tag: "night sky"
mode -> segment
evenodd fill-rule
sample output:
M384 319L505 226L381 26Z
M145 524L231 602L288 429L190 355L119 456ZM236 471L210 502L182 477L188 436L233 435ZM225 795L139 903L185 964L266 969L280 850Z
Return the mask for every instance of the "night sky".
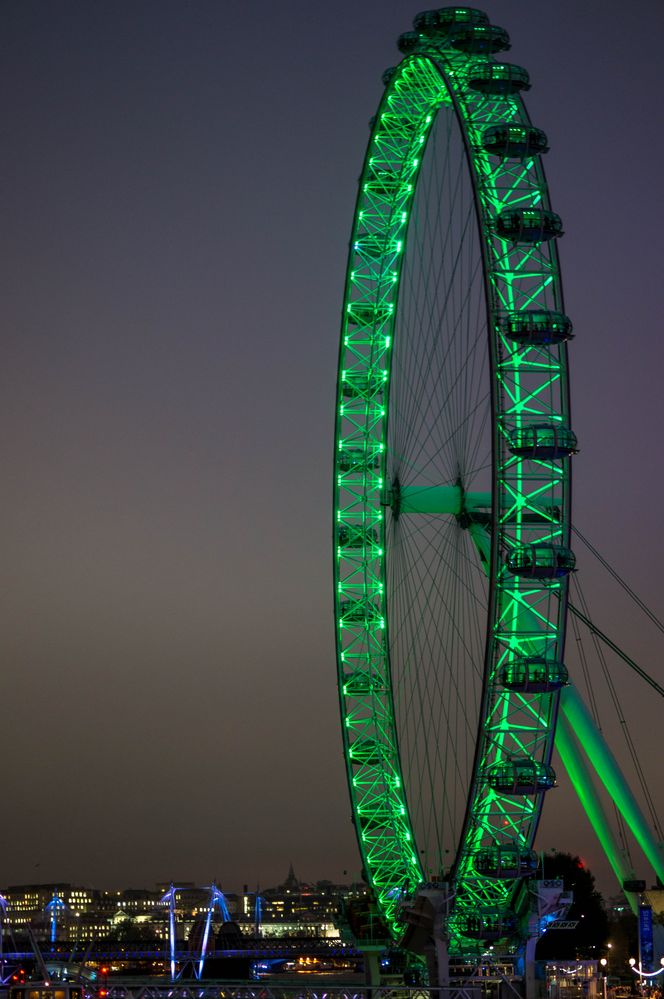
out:
M396 0L324 3L145 0L5 0L0 4L2 197L1 279L4 322L0 394L3 465L2 649L3 840L0 884L61 880L117 887L179 878L234 888L283 880L292 859L299 877L348 880L360 874L341 755L331 615L331 463L338 328L348 238L357 180L384 68L398 61L395 39L419 8ZM567 305L577 335L571 346L573 422L582 451L574 460L576 523L657 612L662 608L662 414L664 217L661 184L664 141L661 113L664 8L661 3L496 0L483 6L512 36L511 60L528 67L534 87L526 99L535 125L547 131L552 148L545 161L554 205L566 226L560 246ZM632 615L577 544L578 565L596 620L662 681L662 638ZM655 795L661 800L661 702L617 668L615 674ZM610 888L598 847L566 786L552 792L537 845L579 850ZM618 725L606 708L605 732L614 741Z

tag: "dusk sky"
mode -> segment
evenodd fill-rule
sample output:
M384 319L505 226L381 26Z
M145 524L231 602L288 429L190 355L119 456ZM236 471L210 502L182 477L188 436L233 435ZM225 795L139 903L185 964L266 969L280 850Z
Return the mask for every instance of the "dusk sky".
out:
M360 872L347 796L338 719L331 603L331 463L339 318L352 209L371 117L382 93L381 72L400 58L394 42L420 8L399 0L324 3L211 0L2 0L0 6L3 340L0 393L2 448L3 847L0 853L0 885L58 880L112 887L181 879L235 888L284 880L291 859L300 878L350 880ZM526 99L534 123L550 137L546 168L554 206L566 228L560 247L566 303L577 333L571 347L573 425L582 450L574 460L575 522L660 616L664 569L662 428L664 204L661 192L664 133L661 118L664 6L659 2L489 0L484 8L513 38L509 59L528 68L534 85ZM635 617L577 543L578 571L598 623L663 682L661 635ZM545 811L538 846L580 851L612 891L600 851L562 775ZM662 701L617 666L614 675L661 809ZM606 707L606 737L615 742L619 725Z

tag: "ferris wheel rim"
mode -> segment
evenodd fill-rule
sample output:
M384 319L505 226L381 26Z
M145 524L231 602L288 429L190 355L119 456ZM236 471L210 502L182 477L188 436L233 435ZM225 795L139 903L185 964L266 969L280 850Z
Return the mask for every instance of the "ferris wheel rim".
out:
M348 670L349 657L355 654L349 651L348 634L363 629L368 637L371 626L384 634L389 632L389 620L379 617L384 604L385 575L385 554L376 555L385 544L385 521L379 516L387 485L375 469L384 472L389 408L388 402L377 450L369 450L377 437L367 431L362 445L353 451L349 444L357 444L359 437L350 438L344 427L345 401L353 398L353 393L359 393L368 409L383 398L378 372L388 372L383 377L385 397L389 399L389 355L382 368L380 358L376 353L376 342L384 336L383 353L390 351L389 336L384 330L393 330L395 303L380 295L380 281L376 286L376 294L373 301L372 333L366 333L366 341L359 350L358 338L353 339L354 332L363 330L362 300L353 296L354 267L358 259L366 256L370 247L368 239L362 246L362 206L366 204L366 184L388 185L395 182L393 177L381 176L372 167L372 150L376 150L376 136L380 133L383 114L394 111L394 97L400 83L410 71L420 74L417 85L422 89L430 88L418 112L420 133L425 135L424 147L428 138L427 106L437 114L445 97L451 103L466 144L469 170L472 178L484 257L483 263L485 288L490 299L489 286L492 275L486 255L489 242L504 239L505 233L497 231L501 224L507 233L516 216L523 233L524 226L534 227L543 244L559 234L555 216L548 207L548 190L537 152L537 164L534 169L539 187L539 200L544 208L531 208L520 215L514 205L489 221L477 188L478 161L489 155L477 150L477 128L471 129L468 110L464 105L470 72L489 78L498 64L488 59L478 59L475 53L462 57L457 51L451 52L447 41L433 46L427 42L423 44L420 36L419 49L408 54L390 77L374 123L362 174L355 212L344 300L337 394L338 405L335 438L335 482L334 499L335 521L335 607L340 703L343 726L345 760L356 829L367 876L373 887L383 914L394 936L400 932L396 915L397 901L425 879L413 841L412 825L405 791L399 793L403 780L394 713L393 697L389 682L382 694L385 714L391 717L393 753L388 752L386 746L372 745L367 737L358 738L353 713L363 697L376 696L371 684L378 683L371 661L380 658L379 645L388 641L382 638L368 652L366 647L371 644L367 637L359 655L367 665L364 675L359 678L355 675L363 670ZM537 585L544 585L542 581L552 579L551 589L555 588L558 604L555 641L547 643L548 653L554 648L555 656L548 655L552 662L562 661L566 591L565 576L536 576L536 571L549 572L549 567L542 562L558 559L568 546L570 493L568 463L562 449L558 454L549 442L549 462L554 468L551 473L557 482L548 490L547 495L560 494L561 511L556 529L551 529L549 538L532 540L522 548L506 546L501 527L501 514L506 504L494 498L502 487L496 478L497 459L493 458L493 500L490 513L492 526L490 601L488 634L496 613L496 596L499 575L505 573L506 551L512 559L521 558L520 569L530 559L532 574L525 578L537 580ZM481 845L472 811L480 782L486 785L488 772L480 758L487 739L480 734L477 739L473 778L473 787L469 789L468 807L459 849L455 861L454 876L458 887L462 883L468 897L466 908L480 905L490 916L493 911L504 935L508 906L505 901L514 893L509 887L482 894L473 881L481 883L483 877L476 870L477 843ZM357 773L373 766L380 777L381 788L391 787L393 791L391 839L397 843L395 851L388 835L374 837L374 841L368 845L365 824L372 818L364 806L366 794L357 792ZM532 801L524 795L530 814L528 831L524 838L524 853L531 846L541 810L542 794L550 767L557 701L557 690L551 689L542 694L542 702L547 701L545 734L531 758L541 764L542 787L537 786L531 795ZM368 561L382 559L378 588L368 596L366 586L372 583L371 571L364 565L365 600L350 604L348 596L352 591L343 567L343 551L356 526L355 545L359 536L365 553L370 549ZM504 330L511 321L516 325L518 320L530 327L535 327L537 308L496 309L495 302L488 301L489 334L491 355L491 390L495 392L499 347L506 340ZM559 386L560 390L559 407L553 426L561 428L569 425L568 381L565 339L552 334L551 341L560 358ZM373 499L348 519L343 500L345 477L358 472L365 498L368 492L373 492ZM480 718L480 729L486 728L490 712L491 697L495 695L495 667L492 674L490 639L488 639L482 696L483 706ZM544 310L535 295L531 304L565 320L556 250L551 248L551 278L556 309ZM517 772L519 760L508 752L498 756L498 762L511 763L513 787L510 793L527 786ZM518 121L514 128L528 129L529 120L517 92L509 101L512 112L517 109ZM400 250L386 241L378 271L389 269ZM494 446L499 435L505 436L505 422L497 419L497 407L492 405ZM510 330L511 342L521 346L526 354L536 349L545 349L538 343L515 339L515 330ZM545 451L535 431L531 454L524 459L536 461ZM390 864L395 868L400 866L400 877L392 877L391 881L383 876ZM531 423L517 420L516 431L531 431ZM354 356L359 363L349 368L349 341L351 355L354 346L358 347ZM515 132L514 136L508 135L504 142L516 142L519 137ZM457 925L457 936L463 939L467 935ZM392 208L399 204L395 186ZM412 173L417 188L417 163ZM486 905L486 897L493 898L493 907ZM368 377L362 385L358 372ZM359 648L354 638L349 648ZM504 441L499 439L497 443L505 451ZM350 614L359 614L354 622ZM349 382L349 371L355 372ZM546 226L553 230L550 237ZM389 661L389 647L385 655ZM374 615L370 621L366 614ZM385 822L384 816L378 821ZM527 532L522 537L530 537Z

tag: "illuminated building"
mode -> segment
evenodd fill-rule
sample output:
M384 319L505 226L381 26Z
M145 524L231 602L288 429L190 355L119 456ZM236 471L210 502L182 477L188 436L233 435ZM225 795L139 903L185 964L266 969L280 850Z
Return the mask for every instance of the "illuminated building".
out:
M169 934L169 908L163 900L171 885L158 884L155 889L100 890L63 883L10 886L3 893L7 900L7 924L17 936L23 936L29 926L38 940L48 940L53 930L53 899L58 901L55 934L56 940L83 943L107 940L123 941L166 940ZM276 887L250 892L246 884L242 893L223 893L228 915L238 926L244 936L337 938L339 934L337 923L343 899L366 894L366 886L339 886L326 881L309 884L297 880L291 865L286 881ZM184 944L192 933L200 932L208 913L210 902L210 887L196 887L193 883L175 882L175 924L178 941ZM215 910L212 926L215 935L219 933L225 917Z

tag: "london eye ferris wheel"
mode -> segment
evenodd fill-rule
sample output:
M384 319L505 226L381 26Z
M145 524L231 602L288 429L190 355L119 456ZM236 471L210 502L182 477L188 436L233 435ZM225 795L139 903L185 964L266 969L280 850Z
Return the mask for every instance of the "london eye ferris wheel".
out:
M561 218L552 211L542 161L548 147L545 132L531 124L522 97L529 86L528 71L503 59L509 36L475 8L451 7L421 13L398 42L404 59L384 75L385 89L372 125L354 214L345 290L338 372L334 484L334 565L338 677L345 758L356 832L364 867L383 918L396 939L400 936L399 904L424 882L449 881L454 902L448 928L457 951L515 934L514 903L520 883L536 866L533 844L546 791L556 784L551 759L559 692L568 677L563 662L568 575L576 563L570 547L570 458L577 449L569 412L567 344L573 328L564 308L556 241L562 234Z

